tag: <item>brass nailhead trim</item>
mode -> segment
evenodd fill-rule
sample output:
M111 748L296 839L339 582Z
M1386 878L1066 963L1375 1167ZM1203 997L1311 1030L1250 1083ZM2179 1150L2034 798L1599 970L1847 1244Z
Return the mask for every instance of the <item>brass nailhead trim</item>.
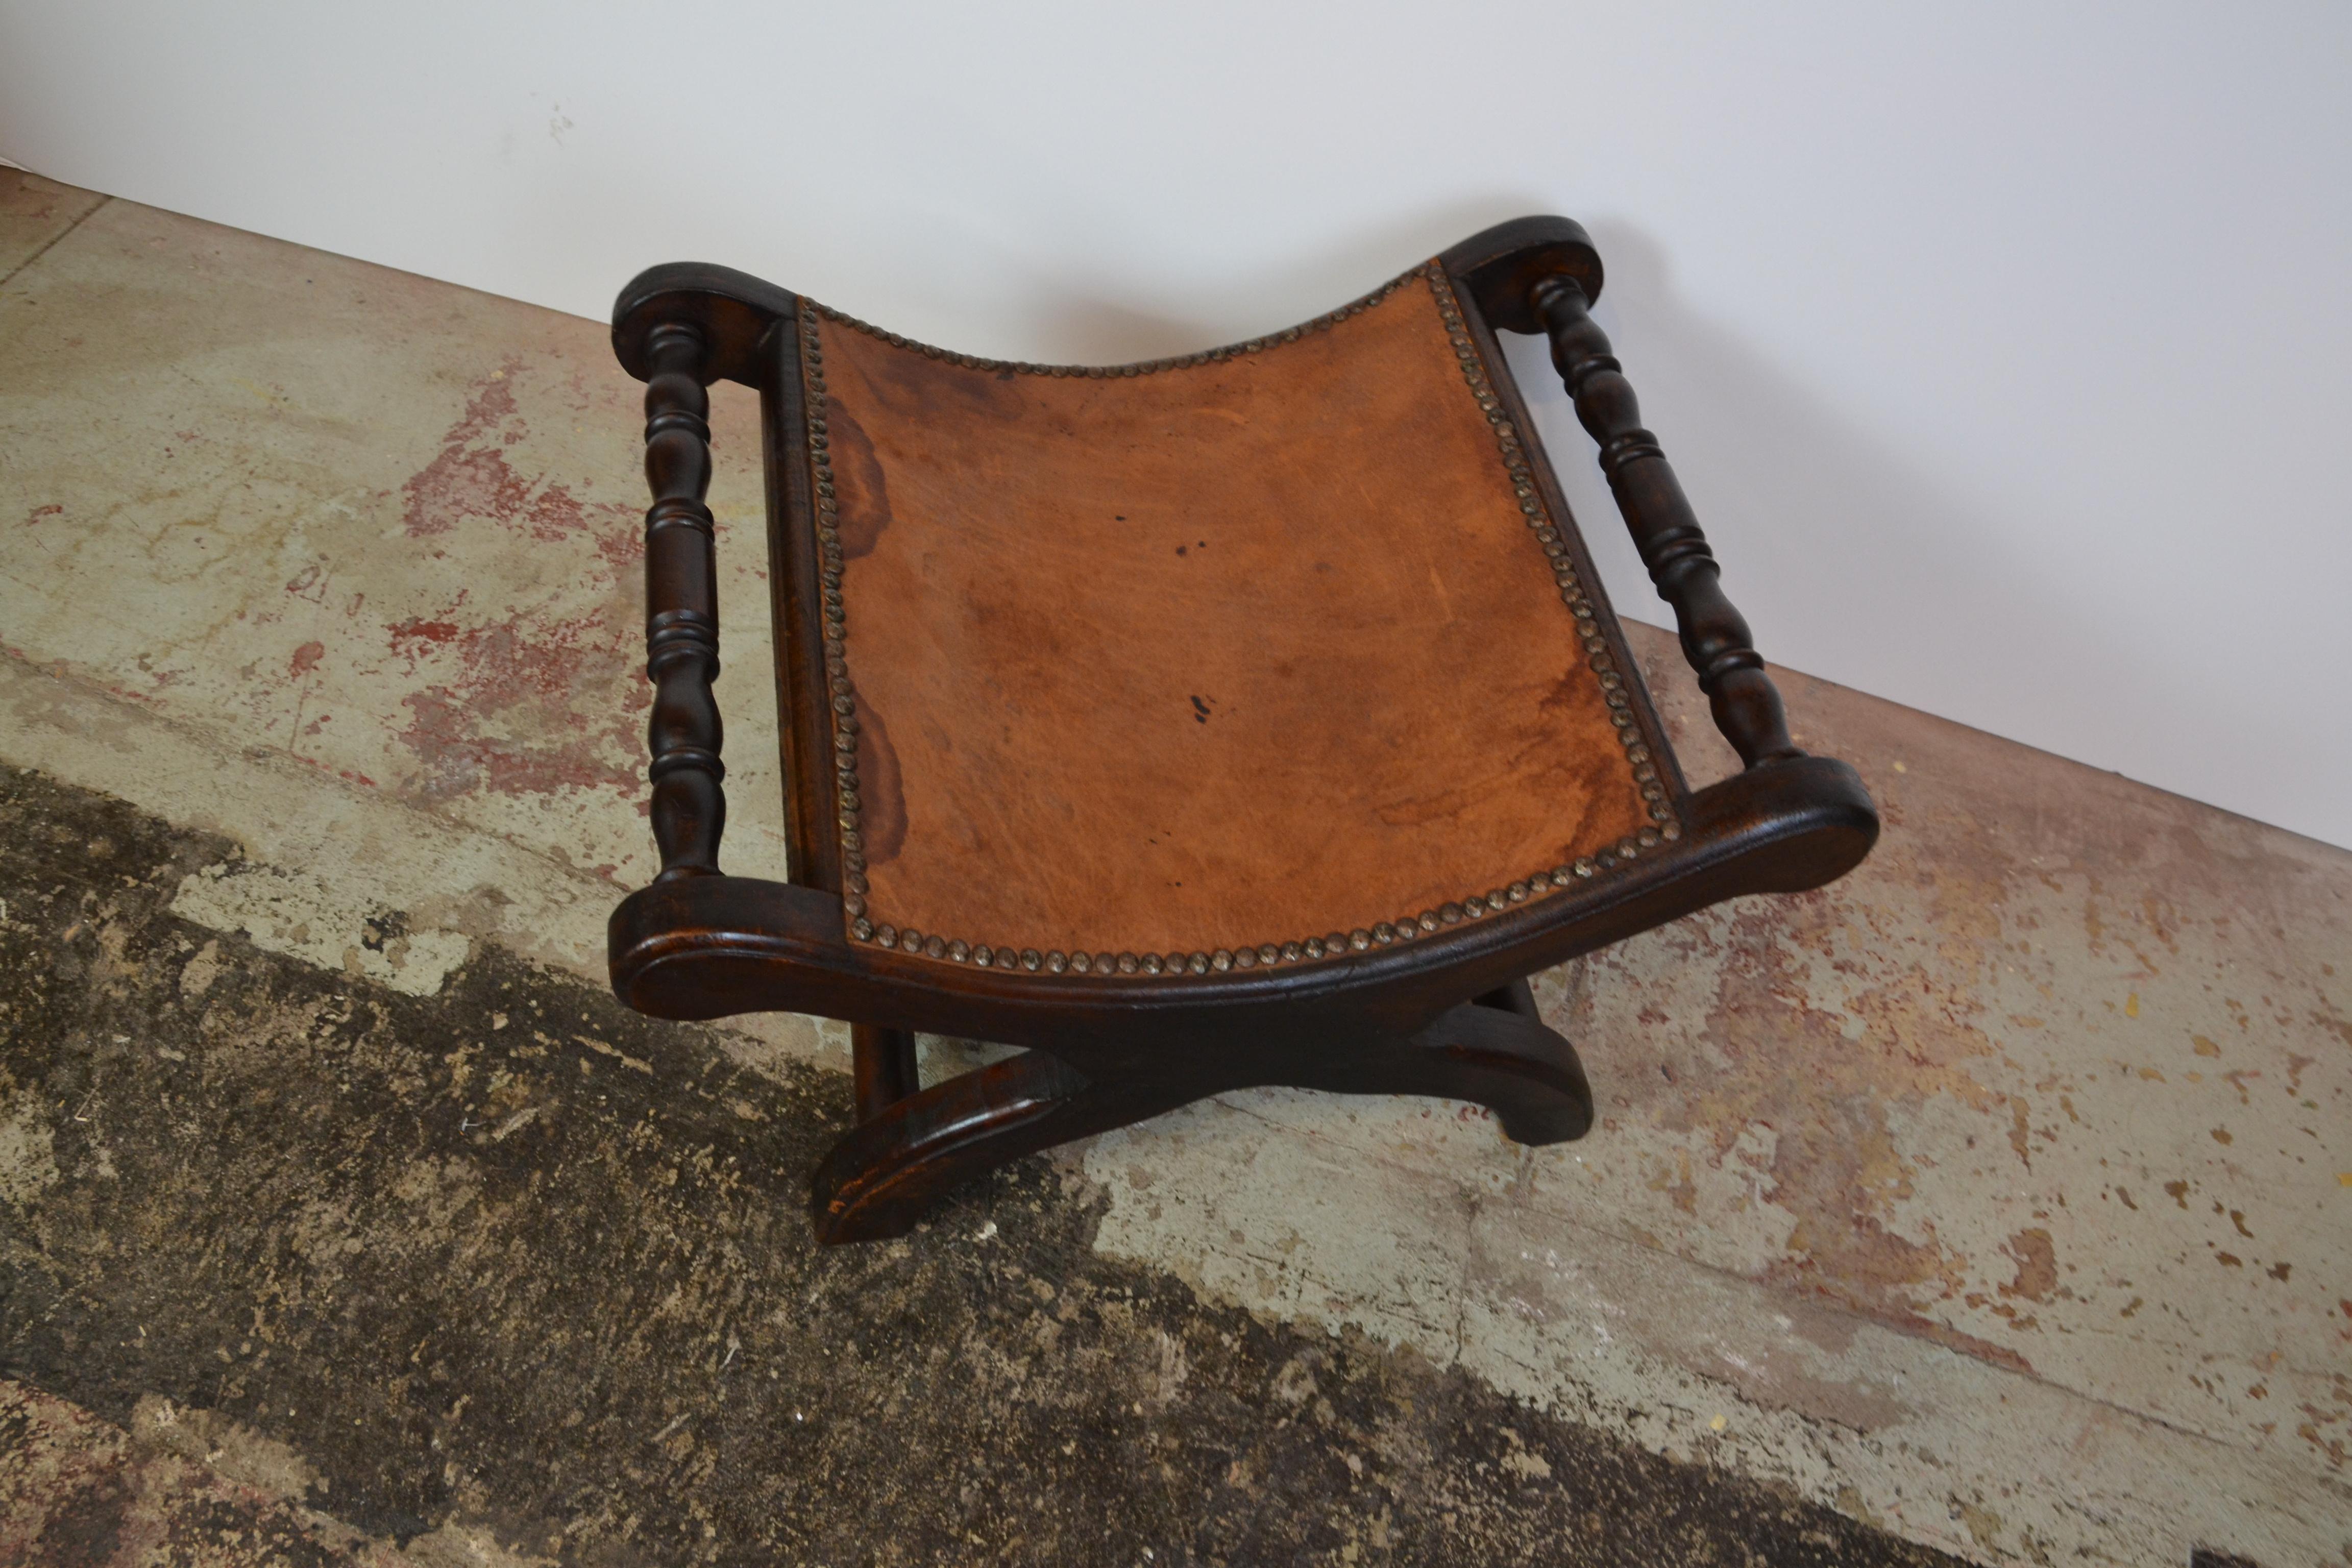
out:
M919 343L803 299L800 321L801 360L806 397L807 446L817 501L824 659L834 718L845 911L854 938L934 960L1056 975L1202 975L1316 962L1411 942L1455 925L1500 914L1554 891L1578 886L1682 835L1682 828L1634 718L1591 604L1569 561L1564 539L1547 515L1523 447L1491 385L1442 266L1433 260L1307 324L1227 347L1123 366L1055 366L990 360ZM1223 362L1323 331L1370 308L1416 278L1431 289L1468 389L1493 428L1521 511L1543 552L1560 598L1571 613L1653 823L1606 849L1494 889L1346 932L1210 952L1154 953L1066 952L970 942L871 919L860 828L855 686L847 669L837 501L829 450L820 318L909 351L971 369L1061 377L1132 376Z

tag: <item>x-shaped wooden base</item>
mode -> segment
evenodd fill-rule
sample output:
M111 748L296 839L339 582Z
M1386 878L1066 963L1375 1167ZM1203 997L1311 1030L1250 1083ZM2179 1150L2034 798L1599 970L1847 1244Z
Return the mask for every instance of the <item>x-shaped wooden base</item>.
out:
M1235 1089L1276 1085L1355 1093L1421 1094L1470 1101L1492 1110L1514 1142L1537 1145L1573 1141L1589 1131L1594 1112L1585 1075L1569 1041L1541 1022L1524 979L1447 1011L1410 1037L1364 1040L1355 1050L1297 1055L1272 1049L1263 1074L1091 1079L1051 1053L1035 1049L924 1089L916 1087L912 1033L858 1025L853 1031L862 1122L834 1147L813 1178L812 1210L818 1237L828 1244L901 1236L949 1188L1015 1159L1076 1139L1138 1122L1215 1093Z

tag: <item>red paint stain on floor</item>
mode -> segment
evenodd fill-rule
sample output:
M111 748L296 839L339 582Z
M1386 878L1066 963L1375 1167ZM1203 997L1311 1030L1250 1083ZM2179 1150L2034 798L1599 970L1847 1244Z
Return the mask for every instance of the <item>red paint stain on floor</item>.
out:
M405 530L412 538L441 535L465 525L487 520L547 542L562 541L590 527L589 510L563 485L525 479L509 463L505 450L523 441L530 428L518 411L514 387L521 362L510 358L499 369L474 383L465 410L446 434L437 457L404 484Z
M391 650L429 682L401 699L410 716L399 737L422 767L411 789L430 801L477 791L522 796L572 788L643 789L641 721L651 697L638 668L643 657L635 618L621 609L644 552L638 511L610 502L583 503L564 485L516 467L516 452L530 434L515 389L527 370L511 358L471 384L464 411L446 433L438 455L404 485L405 530L418 539L492 528L521 534L545 549L549 581L577 580L581 586L533 609L506 611L469 604L470 588L436 614L411 617L385 627Z
M435 801L475 791L520 795L578 787L640 788L638 720L651 698L635 673L635 627L614 629L600 612L554 621L528 616L486 626L463 626L447 619L412 619L389 627L391 647L423 668L429 661L446 676L402 699L412 717L400 737L423 766L416 792Z

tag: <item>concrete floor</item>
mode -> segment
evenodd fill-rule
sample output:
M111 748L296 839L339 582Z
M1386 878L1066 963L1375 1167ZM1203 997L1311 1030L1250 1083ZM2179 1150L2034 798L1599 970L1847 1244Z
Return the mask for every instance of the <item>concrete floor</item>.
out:
M2352 1561L2352 855L1784 671L1800 742L1853 761L1885 809L1886 837L1858 874L1818 895L1738 901L1537 980L1547 1016L1581 1045L1604 1121L1580 1145L1528 1152L1460 1106L1268 1091L1224 1099L1062 1152L962 1195L907 1243L817 1254L799 1211L806 1166L845 1113L844 1030L794 1017L693 1030L632 1018L601 992L604 915L651 870L641 789L637 398L594 324L0 172L0 1560L255 1562L1916 1562L2187 1563L2199 1547L2273 1567ZM782 868L751 399L716 395L732 870ZM1667 638L1635 631L1695 777L1728 769Z

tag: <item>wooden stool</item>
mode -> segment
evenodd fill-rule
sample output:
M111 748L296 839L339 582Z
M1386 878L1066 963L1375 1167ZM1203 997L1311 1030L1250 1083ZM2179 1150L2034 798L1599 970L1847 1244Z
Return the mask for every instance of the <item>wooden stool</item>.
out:
M1697 524L1587 307L1601 287L1601 259L1578 224L1534 216L1494 227L1321 319L1234 347L1117 368L997 363L916 344L740 273L691 263L648 269L617 300L613 338L622 365L646 383L652 821L664 868L611 917L613 985L638 1011L680 1020L785 1009L852 1021L858 1120L814 1176L816 1232L831 1243L902 1234L946 1187L1018 1156L1246 1085L1446 1096L1491 1107L1512 1139L1539 1144L1580 1137L1593 1110L1570 1044L1537 1018L1525 976L1737 894L1812 889L1858 864L1876 838L1875 808L1850 766L1801 753ZM789 883L723 875L718 637L705 386L725 377L759 389L793 863ZM1686 787L1496 343L1495 331L1543 333L1718 724L1747 771L1696 793ZM916 1029L1028 1047L1024 1054L928 1087L917 1075Z

